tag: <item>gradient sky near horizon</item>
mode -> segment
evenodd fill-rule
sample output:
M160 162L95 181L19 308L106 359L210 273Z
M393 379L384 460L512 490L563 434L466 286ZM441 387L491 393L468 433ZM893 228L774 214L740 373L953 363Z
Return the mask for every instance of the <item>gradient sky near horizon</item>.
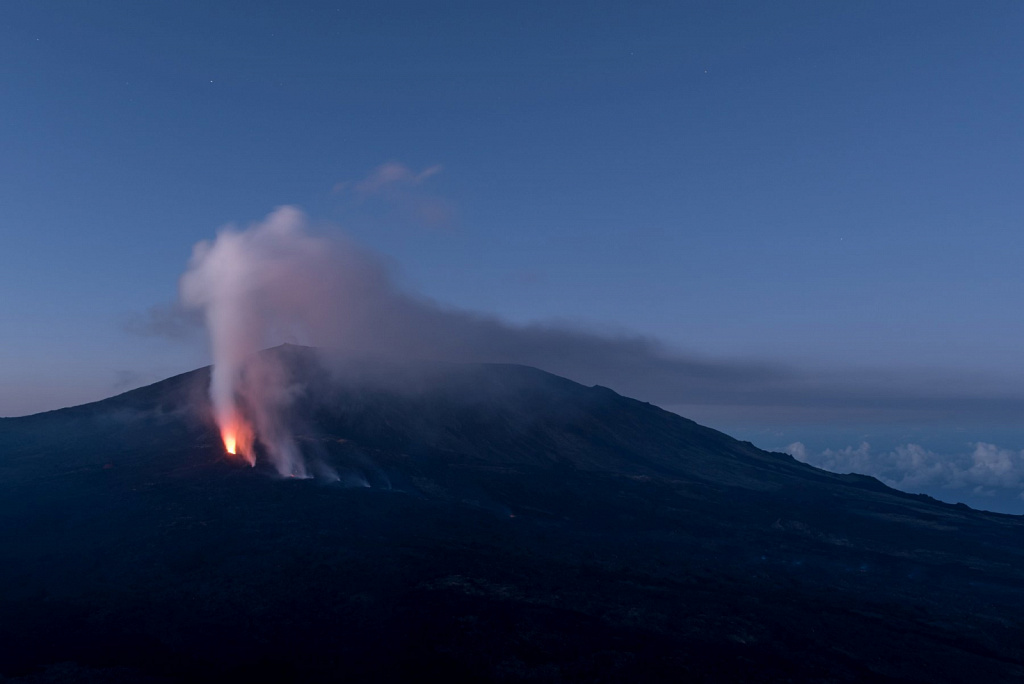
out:
M448 305L493 314L511 322L560 321L589 330L640 333L687 354L790 365L812 372L907 372L977 378L978 392L1014 393L1024 379L1021 257L1024 252L1024 4L1017 2L786 2L519 2L87 3L10 0L0 12L0 415L21 415L96 399L209 362L202 342L138 336L130 322L149 307L172 301L192 246L226 224L258 221L279 205L294 205L387 259L404 287ZM963 473L977 466L978 443L996 443L1014 463L1014 488L1024 482L1024 431L1011 419L928 445L929 426L905 426L897 436L870 436L863 425L801 427L799 419L756 424L721 407L705 413L692 406L689 414L772 449L798 442L825 461L869 462L861 443L871 438L891 466L909 440L961 457ZM985 473L964 485L985 487Z

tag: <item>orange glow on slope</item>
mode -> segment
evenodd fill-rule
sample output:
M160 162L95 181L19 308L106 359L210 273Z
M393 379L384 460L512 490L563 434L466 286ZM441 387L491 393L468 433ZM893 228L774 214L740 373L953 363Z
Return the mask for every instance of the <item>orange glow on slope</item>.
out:
M255 455L253 451L253 431L249 424L237 413L233 413L221 421L221 434L225 449L228 454L239 457L251 465L255 465Z

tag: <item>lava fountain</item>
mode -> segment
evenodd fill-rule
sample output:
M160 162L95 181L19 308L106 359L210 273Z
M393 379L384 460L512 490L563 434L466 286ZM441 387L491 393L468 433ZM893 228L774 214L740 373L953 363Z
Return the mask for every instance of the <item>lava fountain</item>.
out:
M223 443L227 453L247 462L251 466L255 466L254 437L254 430L236 410L232 410L229 414L218 420Z
M329 243L305 234L306 217L295 208L281 207L260 223L241 231L229 226L219 231L215 240L197 243L179 287L184 308L201 311L209 334L212 363L209 392L215 421L219 429L226 453L255 466L255 443L259 441L261 459L265 454L282 476L307 477L304 458L288 423L287 411L296 392L288 372L273 356L261 351L276 337L287 334L300 338L318 325L317 313L326 301L334 301L337 288L325 289L336 271L344 271Z

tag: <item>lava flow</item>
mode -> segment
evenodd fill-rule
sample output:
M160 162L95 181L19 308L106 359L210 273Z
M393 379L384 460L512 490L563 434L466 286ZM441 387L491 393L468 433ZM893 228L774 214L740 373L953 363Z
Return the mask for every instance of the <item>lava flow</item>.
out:
M255 455L253 451L253 430L245 420L236 413L233 413L220 421L221 434L225 449L228 454L241 458L251 465L255 466Z

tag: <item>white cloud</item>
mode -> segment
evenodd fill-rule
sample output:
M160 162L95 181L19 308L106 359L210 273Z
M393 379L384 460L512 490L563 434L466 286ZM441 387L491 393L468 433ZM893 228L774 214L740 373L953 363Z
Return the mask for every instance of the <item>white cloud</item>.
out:
M344 194L360 203L388 207L400 218L411 223L424 225L433 228L454 228L456 211L450 202L425 188L425 183L442 172L444 166L436 164L417 171L402 162L392 161L378 166L362 179L339 181L333 188L334 194Z
M800 442L794 442L783 449L782 451L789 454L799 461L803 462L807 462L807 450L804 444Z
M908 443L889 450L874 450L868 442L839 449L829 449L816 453L811 452L799 441L782 449L798 460L834 472L844 473L853 472L874 476L891 486L904 490L947 489L968 490L976 494L992 495L998 492L1020 492L1024 496L1024 452L1009 450L990 443L980 442L970 444L968 450L956 453L937 453L918 444Z
M343 190L351 186L356 195L363 196L374 195L393 188L415 186L420 184L441 172L443 168L441 165L434 165L417 172L401 162L387 162L377 167L364 179L354 182L342 182L335 186L336 191Z

